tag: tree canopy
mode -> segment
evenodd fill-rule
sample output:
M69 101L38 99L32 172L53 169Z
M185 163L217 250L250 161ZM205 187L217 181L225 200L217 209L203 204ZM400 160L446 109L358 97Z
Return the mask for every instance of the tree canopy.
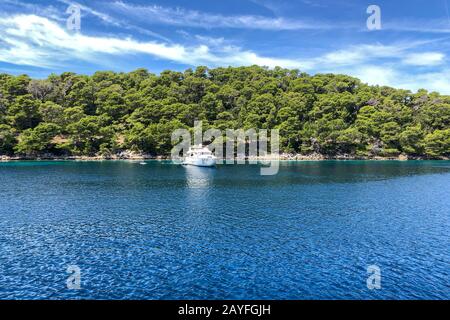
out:
M400 154L437 158L450 155L450 97L421 89L417 93L383 86L370 86L351 76L330 74L309 75L296 70L277 68L271 69L255 66L210 69L202 66L182 72L166 71L156 75L142 68L129 73L99 72L89 76L66 72L60 75L51 74L47 79L32 79L26 75L14 76L0 73L0 155L16 155L37 156L46 154L61 155L110 155L126 149L156 155L169 155L171 148L171 134L175 129L192 127L195 120L202 120L205 128L230 129L247 128L280 130L281 151L306 154L314 152L329 156L344 154L359 156L396 156Z

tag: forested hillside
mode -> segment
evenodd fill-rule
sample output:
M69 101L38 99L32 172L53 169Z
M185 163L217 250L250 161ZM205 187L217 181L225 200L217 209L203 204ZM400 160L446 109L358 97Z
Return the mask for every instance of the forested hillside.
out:
M46 154L61 155L109 155L128 150L156 155L170 154L172 131L178 128L192 127L195 120L203 120L203 128L276 128L280 129L281 151L305 154L318 153L330 156L345 154L357 156L395 156L402 154L432 158L450 155L450 97L421 90L417 93L385 87L371 86L361 83L358 79L343 75L321 74L313 76L297 71L278 68L270 69L254 66L248 67L210 69L203 67L183 72L166 71L157 76L143 69L128 73L98 72L91 76L68 73L53 75L43 80L34 80L25 75L17 76L0 74L0 155L38 156Z

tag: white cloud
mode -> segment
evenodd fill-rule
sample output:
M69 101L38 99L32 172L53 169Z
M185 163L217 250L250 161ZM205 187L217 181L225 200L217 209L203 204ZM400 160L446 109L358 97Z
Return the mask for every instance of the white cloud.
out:
M444 94L450 94L450 79L448 76L450 69L446 69L435 72L431 72L416 74L409 74L397 69L393 66L369 66L367 65L358 67L348 73L371 85L383 85L398 88L408 89L414 92L424 88L430 91L435 91Z
M438 52L426 52L424 53L415 53L407 55L403 60L403 64L404 63L408 65L421 66L435 66L444 63L445 55L445 54Z
M371 85L395 86L396 79L398 78L398 74L395 69L387 67L373 66L369 65L365 65L355 69L351 74L357 77L362 81Z
M364 44L362 45L353 45L348 48L331 52L321 57L322 63L326 63L338 65L352 65L368 61L369 60L377 58L391 58L400 56L404 50L404 46L398 45L396 46L392 45L388 46L379 44Z
M430 72L421 74L411 75L406 75L399 74L397 80L393 85L400 88L407 88L415 91L421 88L424 88L431 91L435 91L444 94L450 95L450 79L448 76L450 73L450 69L446 69L435 72Z
M222 65L246 65L257 64L272 67L280 65L292 68L307 67L301 62L296 60L262 57L250 51L243 50L238 47L226 46L213 53L207 45L200 45L187 47L179 44L167 44L155 42L141 42L128 38L98 37L69 33L57 24L45 18L33 15L19 15L0 19L0 61L44 67L60 64L75 59L99 62L101 54L115 55L138 54L146 54L180 63L192 65L205 64L213 66Z
M321 64L329 64L341 66L367 63L373 61L378 61L381 59L394 59L403 60L404 64L419 65L436 65L444 59L445 55L439 52L413 53L408 52L414 49L437 41L439 40L427 41L419 41L404 43L399 43L391 45L384 45L379 43L371 44L366 44L352 45L344 49L333 51L326 54L321 57L317 58L317 62ZM422 64L418 64L421 59Z

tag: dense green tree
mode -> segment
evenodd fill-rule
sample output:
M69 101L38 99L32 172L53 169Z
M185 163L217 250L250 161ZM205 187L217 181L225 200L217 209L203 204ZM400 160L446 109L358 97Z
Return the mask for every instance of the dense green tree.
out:
M65 111L63 107L53 102L49 101L47 101L39 106L39 113L41 116L43 122L46 123L53 123L62 126L64 125L66 119L65 116Z
M52 123L42 123L32 129L28 129L23 131L18 138L19 142L15 147L15 151L20 154L31 155L37 155L45 151L54 151L55 143L51 142L56 135L60 133L61 128L57 125Z
M401 146L402 151L408 154L417 155L423 153L423 147L422 143L423 135L423 129L419 126L415 126L411 127L407 127L404 131L400 133L399 137L399 141Z
M431 157L447 156L450 155L450 128L445 130L437 130L432 133L428 134L424 139L424 145L426 154Z
M96 103L96 96L98 88L92 78L85 76L72 77L73 84L71 84L70 89L65 97L63 101L65 106L70 107L81 107L86 114L91 115L95 115L97 106Z
M96 96L97 114L105 114L115 120L118 120L122 117L128 113L125 103L124 95L125 93L121 85L117 84L113 84L99 91Z
M381 140L383 144L384 153L387 155L391 155L399 153L399 137L401 129L398 123L393 121L385 123L381 126L380 134Z
M14 130L9 126L4 124L0 124L0 154L7 155L12 155L14 151L14 147L16 144L16 139Z
M101 71L89 76L66 72L60 75L52 74L46 79L34 80L25 75L15 76L0 73L0 155L26 154L32 156L48 153L64 153L68 155L112 155L124 150L131 150L158 155L170 154L172 130L182 128L191 128L196 120L203 120L204 128L229 129L280 129L281 152L302 153L320 153L331 156L345 154L364 156L395 156L399 154L437 158L449 155L450 97L421 90L416 93L388 87L370 86L350 76L329 74L308 75L297 70L253 66L235 68L231 67L211 69L202 66L182 72L168 70L155 75L142 68L128 73Z
M110 136L106 136L102 129L105 121L99 117L93 116L87 116L80 119L78 122L72 123L67 126L67 130L70 135L70 141L63 147L67 150L75 154L82 155L94 155L98 151L101 144L109 141Z
M366 137L355 127L350 127L346 129L341 131L340 130L335 142L338 144L338 150L343 153L352 154L361 154L364 148L365 142Z
M421 123L423 127L429 130L433 130L438 129L442 130L450 127L450 104L443 104L438 101L438 103L426 105L420 111L418 117L419 122Z
M7 117L11 125L19 130L23 130L35 127L40 123L41 117L39 113L39 109L41 102L32 98L32 95L24 95L18 96L10 106L7 113Z
M7 75L4 80L3 83L3 89L7 96L7 98L12 99L16 98L16 97L28 94L28 87L31 80L27 75L21 75L16 77Z

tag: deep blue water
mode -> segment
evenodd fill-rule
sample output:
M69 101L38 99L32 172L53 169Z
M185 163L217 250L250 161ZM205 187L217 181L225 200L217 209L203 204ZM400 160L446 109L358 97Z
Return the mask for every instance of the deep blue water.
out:
M57 299L304 299L450 299L450 162L428 161L399 162L337 161L315 162L283 162L277 176L259 176L259 166L241 165L224 165L214 169L176 166L166 162L149 161L146 166L135 162L118 161L114 162L22 162L0 163L0 298ZM67 265L78 265L81 270L81 290L70 290L66 288ZM368 290L366 283L368 265L378 265L381 270L381 290Z

